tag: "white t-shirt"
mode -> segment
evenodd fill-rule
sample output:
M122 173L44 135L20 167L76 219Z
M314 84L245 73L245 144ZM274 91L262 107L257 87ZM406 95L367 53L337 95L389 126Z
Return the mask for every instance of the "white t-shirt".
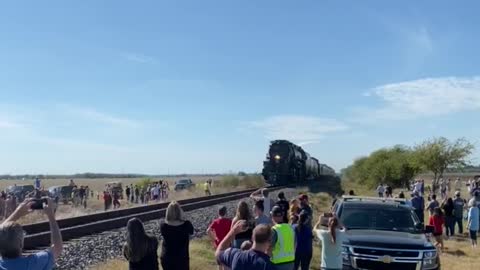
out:
M342 244L345 238L345 230L336 230L336 239L335 244L332 243L331 238L330 232L328 230L318 229L314 231L315 233L322 243L322 248L321 267L331 269L342 269L343 265L342 258Z

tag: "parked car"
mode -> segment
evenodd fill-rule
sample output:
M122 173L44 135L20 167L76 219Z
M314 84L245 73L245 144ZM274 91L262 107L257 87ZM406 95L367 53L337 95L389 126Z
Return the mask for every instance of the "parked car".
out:
M48 194L50 197L55 199L58 195L58 201L67 204L73 200L72 195L72 191L74 187L69 185L67 186L53 186L48 189Z
M109 185L109 189L108 191L112 193L112 194L116 192L120 195L120 199L123 199L123 187L121 182L117 181L114 181L106 183L107 188Z
M350 196L345 196L334 204L334 212L344 225L347 230L342 252L343 264L343 269L388 269L411 270L440 270L440 258L437 250L431 241L429 236L433 231L433 226L424 227L411 207L407 205L405 199L390 199Z
M175 183L174 189L175 191L189 189L195 186L191 179L182 179L176 182Z
M17 198L19 202L22 202L28 194L32 193L35 189L33 185L13 185L15 186L11 186L7 187L6 192L9 193L13 193Z

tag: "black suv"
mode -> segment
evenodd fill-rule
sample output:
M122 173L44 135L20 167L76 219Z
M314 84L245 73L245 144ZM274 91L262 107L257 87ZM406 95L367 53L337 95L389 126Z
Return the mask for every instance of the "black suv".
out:
M430 240L429 234L434 230L429 225L425 228L406 201L401 199L388 199L351 196L346 196L336 202L334 206L334 211L346 228L346 240L343 244L343 269L396 270L440 270L440 260L436 249Z

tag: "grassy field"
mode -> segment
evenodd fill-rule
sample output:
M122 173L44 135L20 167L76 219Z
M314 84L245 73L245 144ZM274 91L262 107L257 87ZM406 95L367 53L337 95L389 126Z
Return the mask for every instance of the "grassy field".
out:
M179 191L170 191L168 200L178 200L202 196L204 196L204 190L200 184L209 179L214 181L211 190L212 194L224 193L230 191L247 188L263 186L263 180L255 176L238 177L229 175L224 176L208 177L196 176L161 178L167 180L172 190L175 182L180 179L190 178L193 182L198 184L195 189ZM122 182L124 186L137 183L143 179L139 178L111 179L98 178L100 179L73 179L78 186L87 186L94 191L94 197L89 199L87 203L87 208L79 207L75 208L70 205L60 204L57 210L57 218L65 218L78 216L104 211L103 198L97 199L96 192L100 194L105 188L106 183L114 180ZM23 224L45 221L45 216L39 212L34 212L21 219L19 222ZM69 184L69 179L49 179L41 182L47 190L50 186L65 185ZM34 181L8 180L0 180L0 190L4 189L8 186L16 184L19 185L32 184ZM138 204L133 204L126 200L120 200L121 208L129 208ZM148 203L155 203L151 201Z

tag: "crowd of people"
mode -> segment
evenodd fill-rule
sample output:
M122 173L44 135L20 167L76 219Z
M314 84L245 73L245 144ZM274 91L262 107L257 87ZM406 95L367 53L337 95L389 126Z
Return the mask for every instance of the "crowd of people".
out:
M477 235L480 228L480 218L479 214L480 208L480 193L479 184L476 180L470 179L464 183L459 177L454 182L449 179L446 180L440 179L436 185L426 186L424 179L415 180L410 184L411 199L406 201L414 210L417 216L421 222L433 227L433 236L439 249L444 250L444 239L448 239L456 234L462 236L464 233L464 221L466 221L469 236L473 247L477 247ZM388 190L388 185L380 184L376 189L379 196L387 198L393 197L392 192ZM462 196L461 191L464 184L467 186L468 194L465 200ZM395 197L405 199L405 195L402 191ZM428 214L428 220L425 216L426 211Z
M273 269L287 270L300 269L305 270L309 269L313 251L313 231L317 235L324 245L322 268L335 269L341 268L342 262L339 254L344 233L338 220L334 217L330 218L328 230L319 229L319 222L312 228L312 209L308 201L308 195L302 195L288 202L284 193L280 192L276 201L270 198L267 189L260 189L249 196L253 201L253 212L247 201L239 201L233 220L228 217L227 208L223 206L218 208L218 217L208 226L207 234L211 237L219 269L260 269L264 270ZM177 202L171 202L167 209L165 219L160 226L160 232L163 239L161 246L160 264L164 270L189 270L189 240L194 231L192 223L184 218L182 209ZM142 224L138 219L133 219L128 222L127 229L127 241L124 247L124 256L129 262L130 269L158 270L159 266L156 249L159 245L157 238L152 235L146 234Z

